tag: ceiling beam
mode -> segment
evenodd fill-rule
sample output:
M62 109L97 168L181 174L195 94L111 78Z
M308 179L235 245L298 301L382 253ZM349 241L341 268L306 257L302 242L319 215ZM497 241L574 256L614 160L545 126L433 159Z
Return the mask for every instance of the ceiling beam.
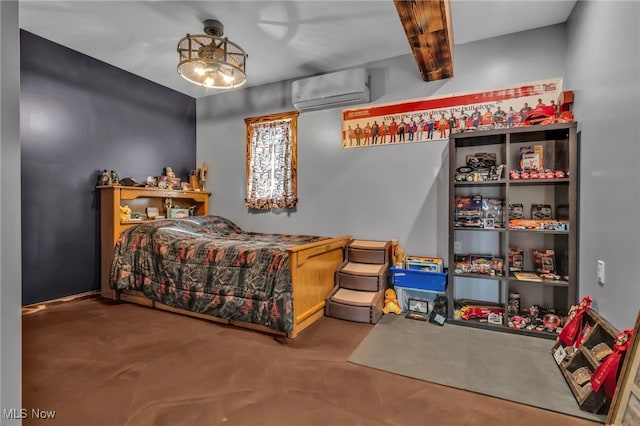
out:
M394 0L394 4L404 28L405 32L423 80L432 81L453 77L453 41L450 11L450 0Z

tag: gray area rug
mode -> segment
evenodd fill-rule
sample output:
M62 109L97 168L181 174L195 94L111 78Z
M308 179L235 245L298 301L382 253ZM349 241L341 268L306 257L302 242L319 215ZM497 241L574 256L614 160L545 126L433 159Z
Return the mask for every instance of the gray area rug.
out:
M441 326L420 321L405 319L403 315L384 315L348 359L352 363L422 380L484 394L594 421L604 422L607 416L593 414L580 409L570 389L551 355L552 340L448 324Z

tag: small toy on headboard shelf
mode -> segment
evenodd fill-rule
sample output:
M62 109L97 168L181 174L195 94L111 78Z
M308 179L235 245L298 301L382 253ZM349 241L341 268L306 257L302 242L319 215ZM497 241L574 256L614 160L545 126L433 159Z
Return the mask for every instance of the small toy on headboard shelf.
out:
M170 190L175 189L181 189L181 179L178 177L176 175L172 168L168 166L164 168L164 174L161 178L161 180L166 182L166 188Z
M127 222L131 220L131 214L132 210L129 206L125 204L124 206L120 206L120 218L121 222Z
M103 171L99 173L98 179L97 182L97 186L108 186L112 185L113 181L112 180L111 173L104 169Z

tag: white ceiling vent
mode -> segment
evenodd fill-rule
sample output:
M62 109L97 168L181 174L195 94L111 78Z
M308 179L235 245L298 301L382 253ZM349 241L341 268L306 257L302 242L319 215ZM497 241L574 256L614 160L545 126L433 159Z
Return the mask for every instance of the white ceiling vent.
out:
M355 68L347 70L331 73L294 81L292 84L292 102L295 108L300 111L306 111L340 107L355 104L365 103L369 102L370 93L369 88L369 77L367 71L363 68Z

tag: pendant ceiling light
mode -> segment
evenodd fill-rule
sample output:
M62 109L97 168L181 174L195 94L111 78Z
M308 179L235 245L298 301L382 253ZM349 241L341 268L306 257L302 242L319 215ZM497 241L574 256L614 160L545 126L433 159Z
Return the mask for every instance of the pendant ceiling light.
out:
M177 49L179 56L178 73L185 79L195 84L210 88L236 88L246 83L246 73L245 69L247 55L241 47L223 37L224 29L223 24L216 20L204 20L204 32L207 34L193 35L188 34L179 41Z

